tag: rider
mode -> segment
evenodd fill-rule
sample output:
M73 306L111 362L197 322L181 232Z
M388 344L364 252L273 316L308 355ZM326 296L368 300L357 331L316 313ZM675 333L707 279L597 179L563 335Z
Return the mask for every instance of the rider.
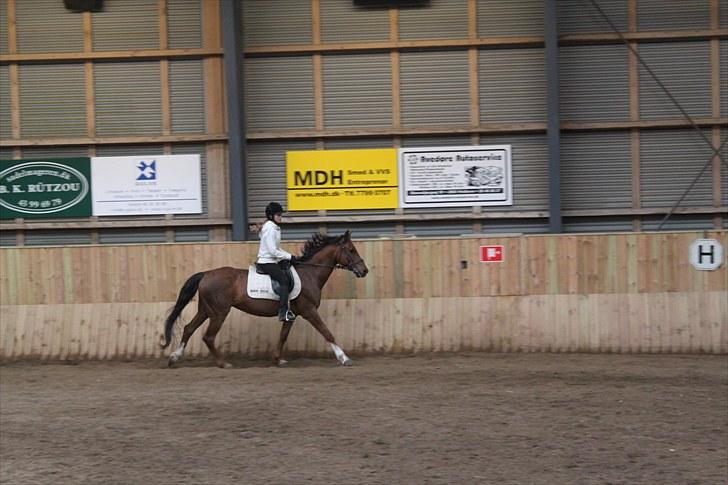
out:
M266 221L259 231L260 243L257 262L259 268L280 284L280 299L278 315L280 321L287 322L293 321L296 316L290 309L288 297L289 293L289 279L286 269L295 262L295 257L280 248L281 234L280 227L283 210L282 206L276 202L270 202L265 209Z

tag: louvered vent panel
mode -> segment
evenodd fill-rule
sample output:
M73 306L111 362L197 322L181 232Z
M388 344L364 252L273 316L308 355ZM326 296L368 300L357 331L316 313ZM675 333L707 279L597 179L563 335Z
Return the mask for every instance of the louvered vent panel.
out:
M6 1L0 1L0 54L4 55L9 53L8 46L8 15L7 17L8 9Z
M311 2L296 0L243 0L243 26L244 46L299 44L307 44L312 42Z
M145 144L141 145L137 144L131 144L129 145L101 145L97 147L97 156L106 156L110 157L119 156L142 156L164 154L164 149L163 145L149 145Z
M629 120L628 52L623 45L595 45L593 46L567 46L560 49L559 72L561 121L584 122L617 121Z
M549 224L547 219L518 219L494 219L482 221L482 233L488 235L521 233L519 234L539 234L549 232Z
M559 34L572 34L592 32L614 32L609 24L595 7L590 0L557 0ZM598 5L620 32L626 32L628 28L628 0L597 0Z
M201 215L197 214L181 214L174 216L177 218L198 218L208 213L208 175L206 153L206 148L204 144L176 144L172 146L172 154L195 154L200 155L200 172L202 203L202 211Z
M6 147L0 147L0 159L3 160L8 160L13 159L14 152L12 148Z
M175 242L194 243L209 242L209 230L204 228L197 229L191 228L182 229L176 228L174 235Z
M42 230L38 231L26 231L24 245L29 246L63 246L77 244L91 244L91 237L89 232L69 230L57 231L51 231Z
M566 133L562 134L561 155L561 192L563 209L591 209L628 208L632 207L631 196L631 171L630 134L624 130L617 132L596 132Z
M340 139L327 139L324 144L326 150L356 149L377 148L389 148L393 147L393 142L391 138L344 138Z
M419 8L400 9L399 14L400 40L433 39L458 39L467 38L468 26L468 11L467 2L460 0L431 0L427 6Z
M198 48L202 46L201 19L201 6L200 2L206 0L167 0L168 43L170 49L191 48Z
M170 103L172 126L172 133L205 133L204 95L203 66L201 60L176 60L169 63Z
M355 127L359 128L374 127L388 127L392 125L391 66L389 53L380 54L360 54L324 56L323 62L324 119L326 128Z
M670 207L677 202L711 157L711 149L694 129L690 129L677 130L643 131L640 136L641 180L641 200L643 207ZM681 203L679 207L700 206L712 206L712 170L710 165L698 180L693 188ZM710 139L711 133L705 129L704 134Z
M86 120L85 73L83 64L24 64L19 66L21 136L26 137L53 136L85 136L87 132Z
M104 2L104 8L102 12L92 12L93 42L93 49L100 51L129 50L142 49L159 49L159 15L157 2L146 0L125 0L123 1L110 1Z
M374 223L357 222L356 224L347 223L343 224L327 224L327 232L331 235L338 235L343 234L348 230L352 231L351 235L353 240L380 238L378 237L389 235L394 235L397 231L395 223L388 222ZM371 268L372 262L367 261Z
M0 139L8 139L12 136L10 90L9 71L9 65L0 65Z
M323 43L357 42L372 41L389 41L389 13L387 8L363 8L355 6L353 2L337 0L320 0L321 18L321 34Z
M96 131L99 136L144 135L161 134L161 110L160 71L158 62L125 62L123 63L99 63L94 65L96 109Z
M477 28L479 37L506 36L523 36L544 35L544 7L543 0L520 0L516 2L505 2L501 0L477 0Z
M545 57L543 48L532 49L480 49L478 67L480 121L484 123L505 122L531 122L546 121L546 108L547 103L545 71Z
M135 228L131 229L99 230L99 244L140 244L161 243L166 242L166 233L165 228L150 229L146 228Z
M725 163L721 163L720 180L721 178L721 193L720 204L723 206L728 206L728 168ZM721 132L721 139L723 143L728 139L728 128L724 128ZM728 149L725 148L727 144L724 143L722 152L724 159L728 160ZM728 222L728 217L723 219Z
M637 5L637 11L638 27L639 31L660 30L691 29L706 29L710 27L710 0L638 0Z
M17 246L16 231L0 231L0 247L10 247Z
M248 129L314 128L314 95L312 59L307 57L250 58L245 60L245 112Z
M401 100L402 122L404 126L460 124L458 125L469 125L469 96L468 60L466 51L438 51L434 52L403 52L400 57Z
M639 54L686 112L692 117L711 116L711 100L710 45L705 41L678 43L658 43L640 44ZM640 111L642 119L683 118L681 113L644 67L640 66Z
M719 82L722 83L720 87L720 114L724 117L728 116L728 44L728 40L722 40L719 44L719 53L720 61L719 71L720 69ZM727 4L728 0L725 0ZM727 16L728 12L726 12Z
M16 1L16 15L18 52L23 53L48 52L78 52L83 51L83 16L69 11L64 6L62 0L34 0L30 1ZM4 37L0 42L5 44L7 37Z
M401 138L401 147L428 147L451 146L467 146L472 145L471 139L469 135L456 135L450 136L446 135L440 136L406 136Z
M414 235L418 237L450 237L459 235L472 233L472 223L465 221L446 222L442 221L434 221L430 222L405 222L404 227L404 233L408 235Z
M566 233L593 233L616 232L631 232L633 229L632 222L632 218L626 217L609 217L589 218L591 217L569 218L568 217L563 219L563 231Z
M286 210L287 206L286 185L286 152L298 150L312 150L316 148L314 142L248 142L247 147L247 158L246 163L247 169L248 215L251 220L257 221L263 219L265 206L272 201L278 201Z
M662 224L661 231L689 231L714 230L714 224L712 216L699 214L684 215L678 214L672 214L667 221L663 223L664 215L642 218L642 231L656 231L660 224ZM667 215L668 208L665 212ZM726 217L722 220L726 221Z
M85 157L89 155L86 146L48 146L26 147L22 147L22 158L62 158Z
M724 28L728 26L728 0L719 0L719 25Z

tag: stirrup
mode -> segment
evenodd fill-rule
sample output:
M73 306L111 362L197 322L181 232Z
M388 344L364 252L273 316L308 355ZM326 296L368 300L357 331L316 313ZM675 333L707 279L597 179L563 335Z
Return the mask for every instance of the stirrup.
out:
M288 322L293 322L297 316L289 309L289 310L286 311L285 316L285 321Z

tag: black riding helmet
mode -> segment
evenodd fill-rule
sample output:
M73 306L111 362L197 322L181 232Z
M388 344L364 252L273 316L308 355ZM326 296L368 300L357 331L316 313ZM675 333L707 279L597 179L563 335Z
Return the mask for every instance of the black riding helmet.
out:
M265 215L268 220L273 220L274 215L283 213L283 209L281 205L276 202L270 202L265 209Z

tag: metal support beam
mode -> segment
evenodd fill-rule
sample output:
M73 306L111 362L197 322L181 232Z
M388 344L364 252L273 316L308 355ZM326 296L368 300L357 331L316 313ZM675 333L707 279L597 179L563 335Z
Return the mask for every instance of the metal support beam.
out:
M246 152L244 119L243 63L242 2L235 0L222 0L221 7L223 39L225 80L227 99L228 129L229 173L232 225L232 240L239 241L246 240L248 235L247 206L247 196L245 174L245 152Z
M548 152L549 188L549 225L551 233L562 233L561 197L560 188L560 125L559 102L559 54L558 29L557 0L545 0L545 48L547 83L547 130Z

